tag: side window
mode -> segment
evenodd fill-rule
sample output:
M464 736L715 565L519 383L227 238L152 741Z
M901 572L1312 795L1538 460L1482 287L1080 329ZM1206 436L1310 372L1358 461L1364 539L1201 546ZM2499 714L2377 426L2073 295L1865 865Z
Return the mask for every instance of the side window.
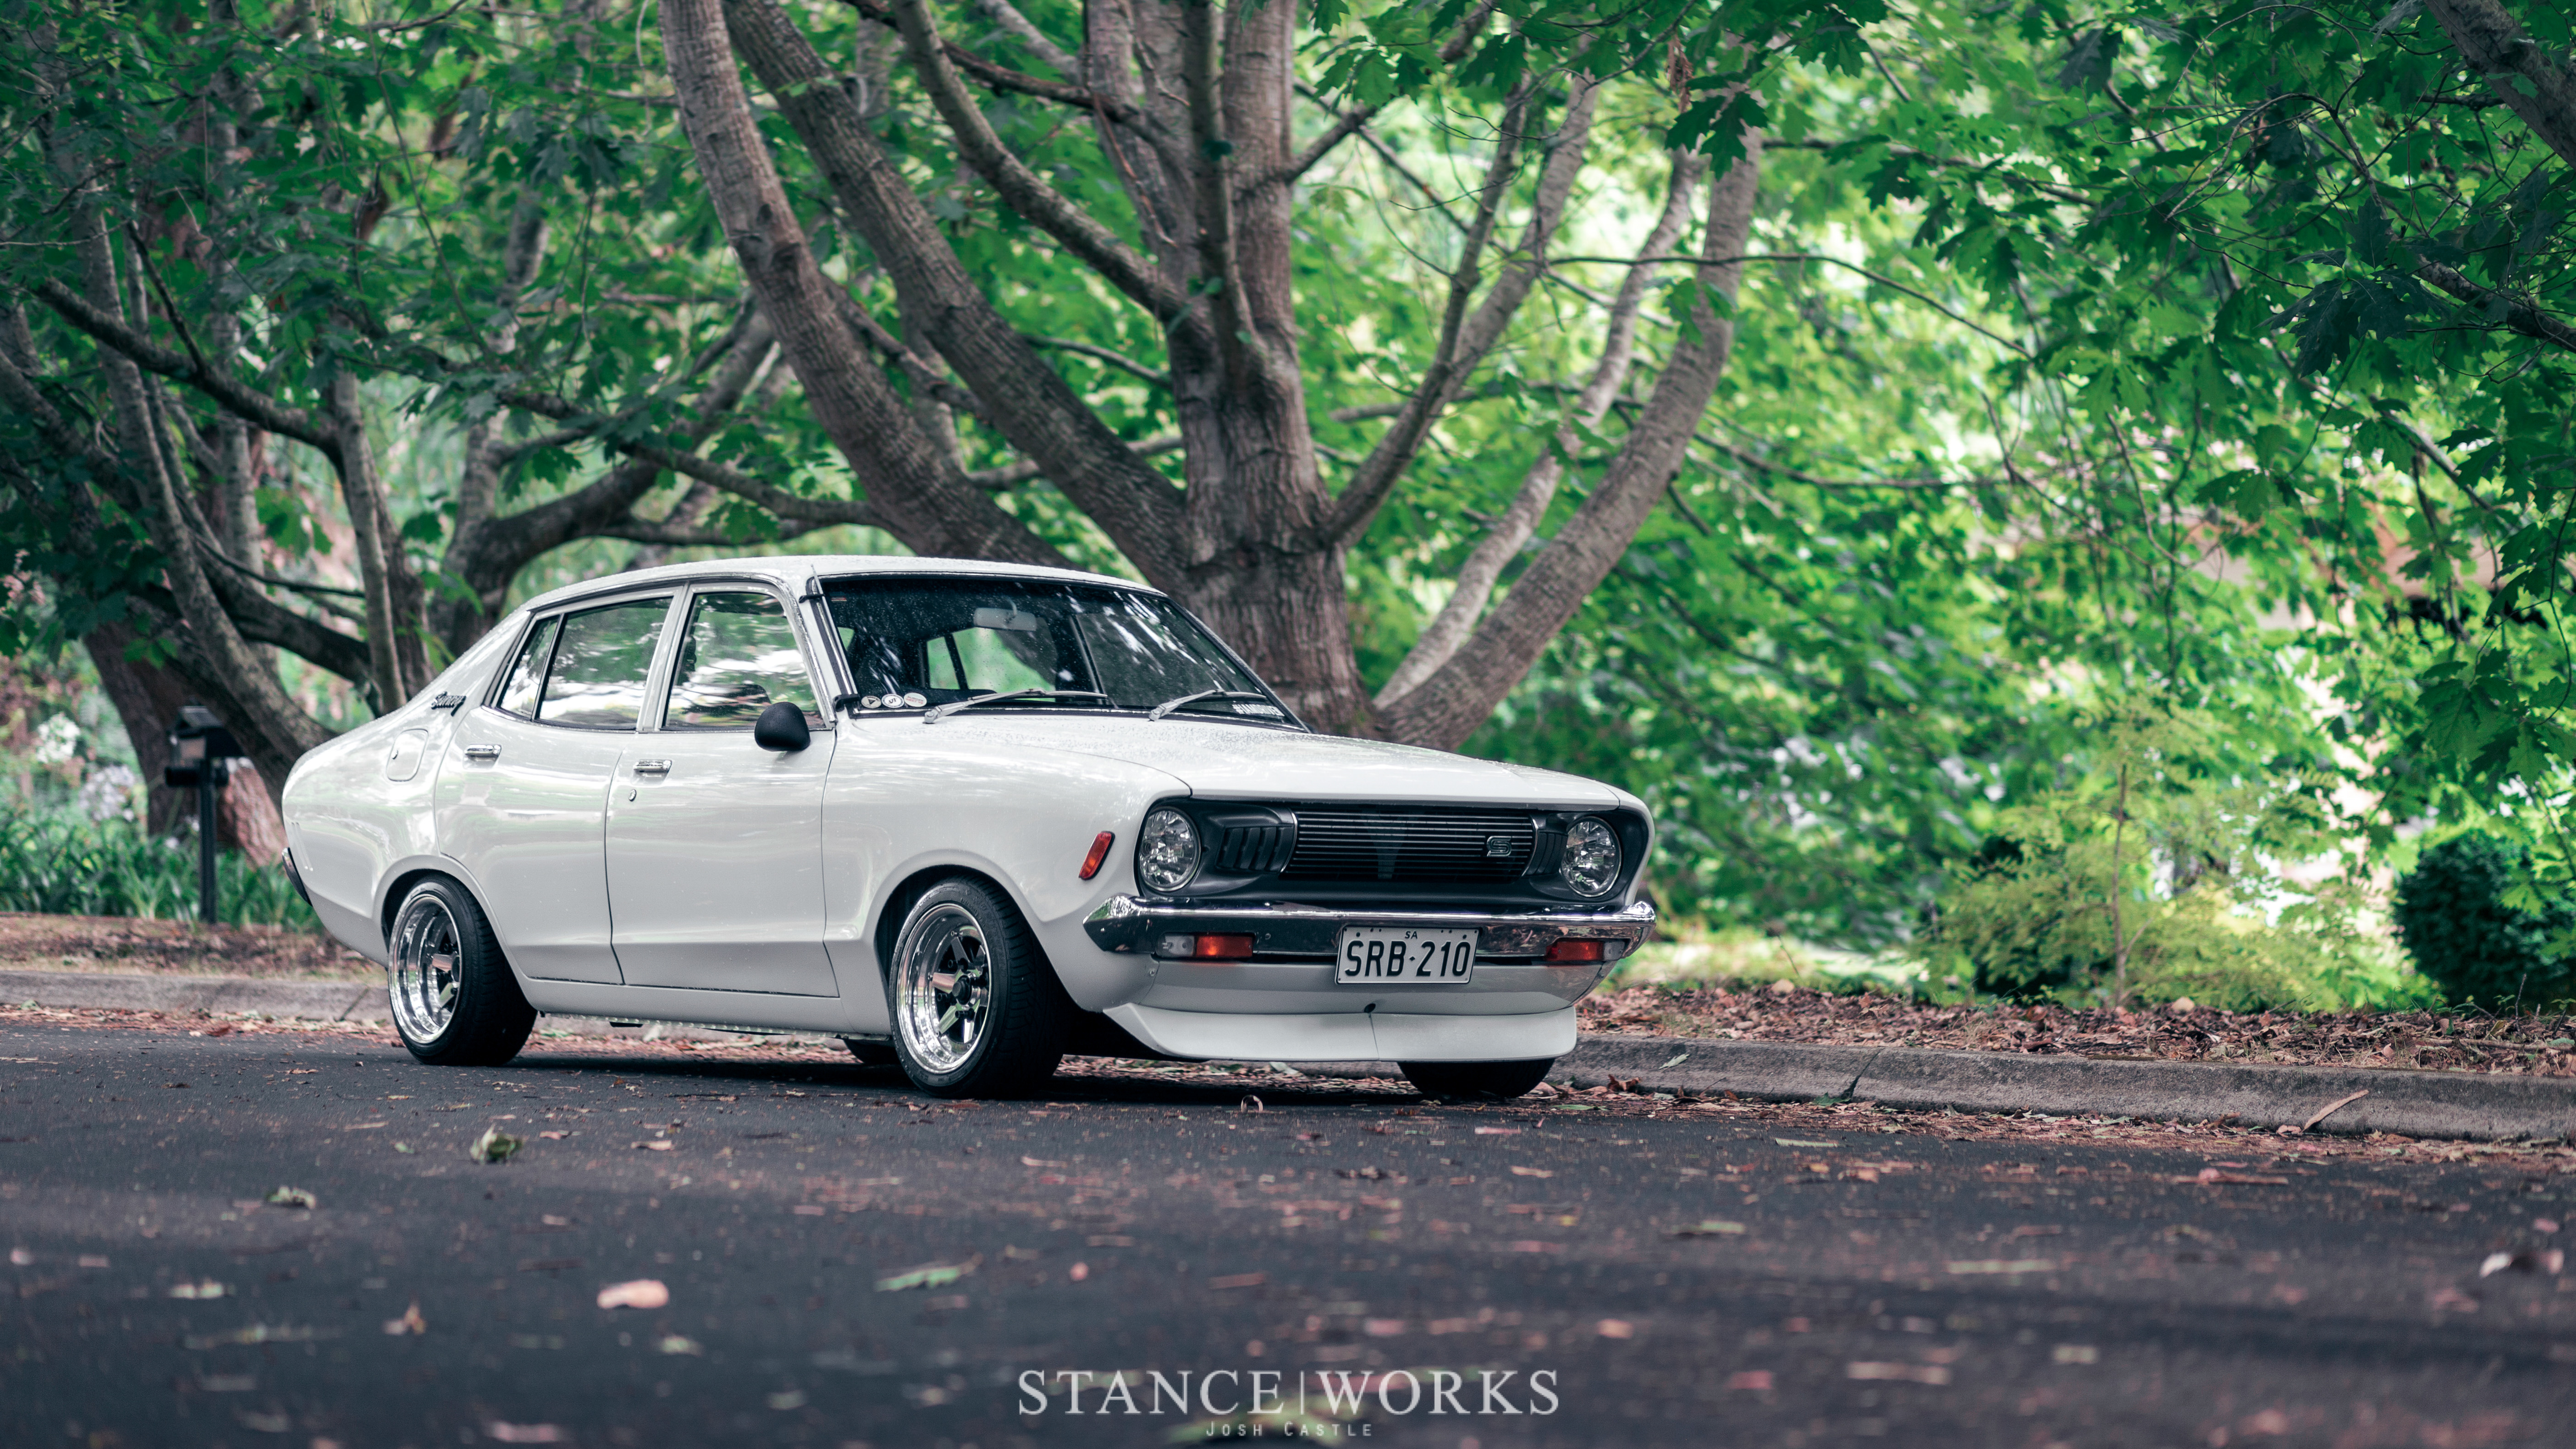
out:
M647 680L669 604L668 597L630 601L565 616L537 718L544 723L601 728L633 728L641 716Z
M540 688L561 621L559 616L544 619L533 628L509 672L496 704L502 710L527 719L535 719L541 694Z
M691 604L663 724L666 729L749 729L767 706L781 701L799 705L813 727L823 723L790 621L778 601L766 592L699 593Z

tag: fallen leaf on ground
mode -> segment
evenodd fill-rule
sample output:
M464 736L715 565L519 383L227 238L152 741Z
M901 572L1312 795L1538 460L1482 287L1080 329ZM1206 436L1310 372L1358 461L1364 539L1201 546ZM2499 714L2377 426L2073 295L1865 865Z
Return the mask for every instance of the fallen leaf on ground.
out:
M1994 1274L2011 1274L2056 1271L2056 1260L2044 1259L1997 1260L1955 1260L1947 1263L1946 1271L1955 1275Z
M541 1131L538 1135L542 1140L562 1140L570 1134L563 1130Z
M1678 1229L1672 1234L1677 1237L1689 1237L1745 1234L1747 1230L1745 1225L1739 1222L1711 1219L1694 1225Z
M181 1282L172 1285L168 1292L169 1298L198 1300L222 1298L231 1292L230 1286L213 1280L195 1282Z
M703 1347L696 1341L685 1336L673 1334L662 1337L657 1344L658 1351L666 1355L692 1355L703 1356Z
M1024 1166L1032 1168L1060 1168L1068 1165L1066 1161L1045 1159L1024 1155L1020 1158Z
M249 1345L276 1342L307 1342L329 1335L311 1328L282 1325L253 1324L243 1328L210 1335L186 1337L182 1342L191 1350L201 1350L220 1346Z
M1510 1168L1512 1175L1540 1178L1551 1178L1555 1173L1551 1170L1519 1165L1515 1165Z
M1857 1380L1903 1381L1931 1385L1945 1385L1950 1382L1951 1372L1946 1366L1874 1362L1854 1362L1847 1365L1847 1378Z
M1604 1318L1596 1324L1596 1333L1603 1338L1626 1340L1634 1337L1634 1326L1626 1320Z
M502 1133L496 1128L489 1128L467 1149L470 1160L490 1164L504 1162L523 1146L523 1139Z
M287 1186L279 1186L266 1195L264 1200L267 1204L309 1210L318 1206L318 1199L309 1191Z
M2287 1185L2289 1180L2286 1176L2263 1175L2221 1170L2217 1167L2206 1167L2194 1176L2175 1177L2169 1180L2180 1183L2258 1185Z
M2092 1364L2098 1362L2099 1354L2097 1347L2085 1345L2061 1344L2053 1346L2052 1361L2058 1364Z
M1499 1126L1477 1126L1473 1130L1474 1135L1517 1135L1522 1129L1517 1127Z
M550 1423L516 1424L492 1420L483 1426L485 1435L497 1442L510 1443L550 1444L571 1442L569 1434L559 1426Z
M965 1264L933 1264L877 1279L875 1285L877 1291L898 1291L941 1286L958 1281L973 1271L976 1263L972 1261Z
M617 1283L602 1288L597 1295L597 1306L602 1309L628 1308L655 1309L666 1306L671 1298L666 1285L658 1280L644 1279Z
M390 1336L415 1335L425 1334L426 1324L421 1314L419 1305L416 1299L411 1302L403 1316L385 1321L383 1331Z
M1267 1281L1266 1271L1216 1277L1209 1280L1209 1286L1213 1289L1236 1289L1263 1286Z
M655 1139L647 1141L638 1141L633 1144L634 1148L638 1149L658 1151L671 1151L675 1145L667 1139Z
M1839 1141L1778 1138L1774 1138L1775 1145L1806 1148L1832 1148L1840 1145Z

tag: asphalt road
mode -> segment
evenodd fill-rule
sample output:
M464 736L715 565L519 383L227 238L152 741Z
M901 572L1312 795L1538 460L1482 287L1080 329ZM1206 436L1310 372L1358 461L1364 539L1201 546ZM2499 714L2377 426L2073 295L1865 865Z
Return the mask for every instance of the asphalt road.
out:
M1405 1091L1262 1082L1255 1113L1238 1083L1066 1076L1048 1101L936 1105L856 1065L541 1047L506 1069L432 1070L366 1035L110 1029L0 1018L0 1441L69 1446L584 1444L1159 1445L1258 1432L1449 1449L1529 1444L2450 1445L2576 1443L2576 1299L2548 1255L2569 1202L2548 1153L2303 1158L2246 1133L2211 1151L2148 1146L2109 1127L1973 1140L1954 1119L1818 1109L1436 1107ZM604 1288L658 1282L662 1306L599 1307ZM526 1139L504 1163L468 1160L487 1127ZM1242 1418L1251 1395L1294 1411L1305 1417ZM310 1208L266 1201L279 1187L311 1194Z

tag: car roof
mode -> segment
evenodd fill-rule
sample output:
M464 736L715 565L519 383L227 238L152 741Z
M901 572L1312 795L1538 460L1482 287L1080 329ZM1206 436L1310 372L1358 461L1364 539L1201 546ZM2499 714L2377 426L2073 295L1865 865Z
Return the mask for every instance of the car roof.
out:
M883 555L774 555L702 560L612 574L555 589L528 601L522 608L534 612L584 597L708 577L761 579L797 592L814 579L861 574L1000 577L1044 581L1088 583L1151 592L1133 581L1096 573L985 560Z

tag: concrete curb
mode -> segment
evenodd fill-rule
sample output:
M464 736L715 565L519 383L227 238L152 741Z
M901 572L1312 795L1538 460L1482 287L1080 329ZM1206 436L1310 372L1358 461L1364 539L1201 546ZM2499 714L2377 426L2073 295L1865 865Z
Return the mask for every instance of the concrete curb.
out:
M2576 1079L2478 1073L2094 1058L1896 1048L1842 1047L1603 1034L1586 1036L1560 1068L1579 1087L1634 1077L1642 1087L1778 1100L1844 1097L1900 1107L2206 1121L2233 1119L2248 1126L2299 1126L2340 1099L2368 1092L2334 1111L2315 1130L2346 1135L2382 1131L2414 1136L2492 1140L2576 1138Z
M304 1021L390 1023L390 1010L383 982L284 981L223 977L0 970L0 1004L63 1008L94 1008L182 1013L198 1011ZM540 1017L537 1031L672 1040L733 1041L756 1035L659 1024L639 1029L614 1028L603 1018L547 1015ZM798 1041L830 1042L833 1038L809 1034L790 1034Z
M1580 1088L1633 1079L1644 1090L1775 1100L1855 1099L1914 1109L2097 1115L2184 1121L2234 1120L2247 1126L2298 1126L2340 1099L2367 1093L2334 1110L2317 1131L2488 1140L2576 1138L2576 1079L2474 1073L2117 1059L1680 1038L1586 1033L1549 1078ZM314 1021L386 1021L385 989L378 983L0 970L0 1002L51 1007L244 1014ZM1312 1076L1401 1078L1395 1063L1289 1063ZM539 1029L588 1035L612 1032L603 1019L547 1016ZM734 1034L664 1026L665 1038L731 1040Z
M2099 1059L2082 1057L1696 1039L1587 1033L1548 1076L1555 1084L1585 1088L1634 1079L1640 1089L1774 1101L1864 1100L1902 1108L2201 1121L2231 1120L2256 1127L2299 1126L2342 1098L2368 1093L2335 1109L2314 1131L2359 1135L2381 1130L2416 1137L2487 1140L2576 1138L2576 1079L2341 1067ZM1401 1071L1389 1063L1288 1064L1313 1076L1396 1077Z

